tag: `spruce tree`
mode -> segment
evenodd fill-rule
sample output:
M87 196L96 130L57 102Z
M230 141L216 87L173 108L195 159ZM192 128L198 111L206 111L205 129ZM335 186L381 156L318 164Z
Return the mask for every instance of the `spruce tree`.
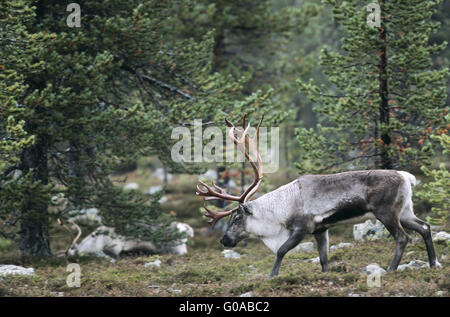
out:
M417 196L422 199L425 199L430 202L433 206L431 210L435 214L432 216L427 216L427 221L432 224L439 225L445 224L449 216L450 200L449 202L450 192L450 173L446 166L446 162L448 162L450 151L450 138L448 134L448 131L450 127L450 115L447 114L444 121L447 125L440 128L430 137L438 141L442 151L441 161L438 168L433 169L426 166L422 166L422 170L425 176L431 177L431 181L423 185L423 187L417 192Z
M442 118L445 114L446 84L448 69L433 69L431 55L445 48L446 42L430 45L429 38L440 24L431 21L431 16L439 7L441 1L382 1L378 1L380 8L380 27L367 24L367 2L356 0L346 1L330 0L325 2L332 6L334 19L343 26L344 34L339 51L330 51L325 47L322 52L320 62L329 83L320 87L312 82L298 81L301 89L315 104L314 110L318 114L319 122L315 130L301 128L297 129L297 138L303 152L298 166L301 172L330 172L344 169L367 168L398 169L413 165L429 164L433 152L429 135L439 128Z
M24 234L39 238L39 242L32 246L22 240L21 248L29 247L31 252L49 255L48 219L37 215L28 207L32 200L37 205L41 203L39 197L45 196L50 188L43 183L38 186L33 174L27 169L16 169L24 159L23 153L34 147L37 142L35 135L28 133L26 117L29 113L23 101L23 95L29 92L29 87L26 82L28 74L36 73L42 70L42 62L33 58L37 55L42 53L43 34L34 34L28 30L32 23L34 16L34 12L27 1L16 1L14 2L4 2L0 14L1 23L0 32L0 80L1 108L0 112L1 132L1 176L0 205L1 233L5 236L15 233L8 224L22 226L21 230ZM29 210L28 216L23 215L22 210ZM39 229L35 229L34 224L38 224ZM29 224L28 230L24 227Z
M7 174L11 171L6 168L17 162L19 158L20 150L32 143L34 138L32 136L28 136L23 128L25 122L17 120L15 113L23 112L23 106L16 101L27 88L23 83L24 77L23 73L25 70L32 71L39 66L31 63L29 47L27 43L33 39L31 35L27 33L25 25L32 15L32 10L16 12L21 8L23 2L18 1L14 3L8 3L3 7L0 17L1 21L0 34L1 47L0 54L0 99L3 103L0 109L0 126L2 139L0 139L0 173ZM14 107L16 112L9 113L5 110ZM6 65L11 66L13 63L14 67L9 67L9 69L5 69Z

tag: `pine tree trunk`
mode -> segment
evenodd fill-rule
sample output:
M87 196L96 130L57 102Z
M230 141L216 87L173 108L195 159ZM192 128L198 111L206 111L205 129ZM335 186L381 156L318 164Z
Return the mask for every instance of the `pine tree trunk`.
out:
M22 213L23 219L21 224L19 249L21 254L25 255L42 256L52 256L50 247L49 234L48 203L46 199L32 193L24 199L26 199ZM25 173L31 169L33 174L33 182L39 181L44 185L48 185L47 146L47 139L44 135L36 141L35 145L25 150L22 154L22 166Z
M52 256L50 248L49 234L48 229L48 220L46 224L41 221L37 221L32 217L26 217L21 225L19 250L22 255L45 256Z
M224 48L224 41L225 37L222 31L220 34L216 36L213 50L214 56L213 64L211 69L212 73L219 71L219 68L220 60L223 54Z
M389 126L389 121L390 116L389 109L389 91L387 73L388 60L387 56L386 37L386 26L384 23L379 29L379 37L383 44L383 45L379 53L380 58L379 63L379 94L380 98L379 113L379 119L381 124L385 127ZM383 129L383 131L381 134L381 139L383 143L380 155L381 155L381 168L386 169L392 169L392 161L387 151L388 147L391 142L390 134ZM384 1L385 0L381 1L382 8L383 10Z

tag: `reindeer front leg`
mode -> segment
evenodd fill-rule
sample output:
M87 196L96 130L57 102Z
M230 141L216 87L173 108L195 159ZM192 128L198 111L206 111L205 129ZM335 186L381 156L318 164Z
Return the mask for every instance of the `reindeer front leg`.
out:
M270 275L271 278L277 275L278 275L280 265L285 254L299 244L304 237L305 235L305 231L300 229L294 229L287 241L278 249L277 253L277 257L274 265Z
M328 230L326 230L320 233L314 234L314 236L317 242L320 261L322 269L322 272L327 272L328 270L328 257L329 243Z

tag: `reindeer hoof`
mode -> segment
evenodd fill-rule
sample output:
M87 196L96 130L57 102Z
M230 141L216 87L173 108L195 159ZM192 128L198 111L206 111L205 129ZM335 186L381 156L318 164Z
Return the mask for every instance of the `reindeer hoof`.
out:
M436 260L434 264L431 265L431 267L440 268L442 267L441 263Z

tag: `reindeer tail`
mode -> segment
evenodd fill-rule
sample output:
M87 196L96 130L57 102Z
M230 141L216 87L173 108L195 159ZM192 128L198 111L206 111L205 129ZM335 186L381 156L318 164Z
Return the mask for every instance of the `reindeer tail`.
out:
M414 187L416 184L416 177L410 173L405 171L398 171L405 180L409 182L412 187Z

